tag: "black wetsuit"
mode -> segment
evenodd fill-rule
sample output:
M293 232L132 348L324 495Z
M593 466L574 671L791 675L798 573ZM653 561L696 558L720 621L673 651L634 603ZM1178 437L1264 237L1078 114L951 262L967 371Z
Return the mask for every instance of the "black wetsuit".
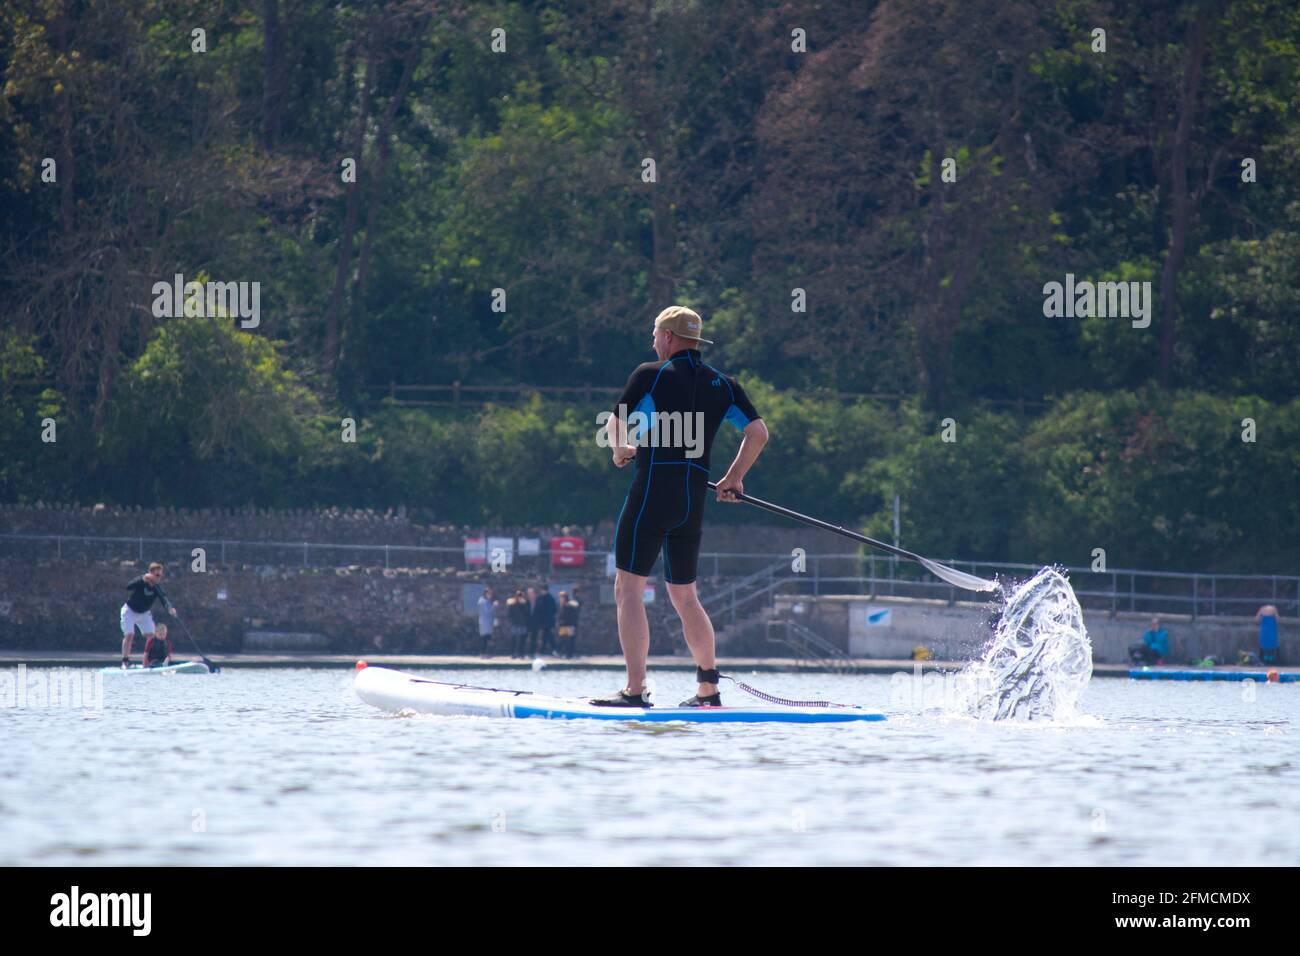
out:
M683 349L663 362L644 363L633 372L614 412L629 423L629 442L638 445L632 484L619 517L615 547L616 568L646 577L654 567L661 550L664 556L664 579L671 584L688 584L696 580L704 506L708 490L710 451L716 432L725 419L741 430L760 416L735 379L702 362L699 350ZM658 444L637 442L647 430Z
M165 607L167 604L167 599L161 588L156 585L151 585L141 576L129 582L126 588L129 593L126 603L128 608L137 613L149 612L155 600L161 599Z

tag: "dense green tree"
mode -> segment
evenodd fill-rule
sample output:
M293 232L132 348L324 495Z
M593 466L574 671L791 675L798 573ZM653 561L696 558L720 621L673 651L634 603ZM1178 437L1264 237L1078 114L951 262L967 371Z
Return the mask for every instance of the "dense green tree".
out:
M72 490L70 465L84 450L77 447L77 431L63 414L63 405L56 390L43 386L44 362L29 340L11 331L0 330L0 495L5 500L58 500ZM46 441L48 421L54 424L53 441Z
M181 504L192 501L223 504L290 504L295 500L294 479L314 452L313 443L329 440L317 431L321 411L314 394L284 367L274 344L266 338L238 330L232 320L198 317L173 320L159 327L142 355L125 371L105 426L99 437L101 471L93 477L100 486L131 503ZM341 426L336 426L334 440L340 442Z
M12 0L0 7L0 218L1 494L183 504L408 505L439 521L591 522L614 517L626 481L595 442L595 413L648 351L650 318L672 299L699 307L716 342L709 358L749 382L775 436L752 480L767 496L888 534L893 495L901 497L905 543L953 557L1086 561L1094 538L1114 563L1259 568L1294 562L1300 537L1294 435L1300 364L1300 8L1283 0L1204 0L1140 4L843 0L814 4L625 0L442 2L438 0L257 0ZM261 324L241 331L230 316L178 318L153 313L153 283L178 275L260 283ZM1071 274L1081 281L1150 282L1153 320L1044 317L1043 286ZM457 408L386 405L371 385L593 385L591 399L526 398ZM58 444L31 443L43 417L58 422ZM712 521L753 520L743 509L715 509ZM1243 418L1257 420L1258 442L1240 442ZM941 442L938 423L951 417L959 439ZM719 465L735 447L729 429L717 444ZM356 420L356 442L340 441L342 419ZM793 289L807 293L807 311L791 310Z

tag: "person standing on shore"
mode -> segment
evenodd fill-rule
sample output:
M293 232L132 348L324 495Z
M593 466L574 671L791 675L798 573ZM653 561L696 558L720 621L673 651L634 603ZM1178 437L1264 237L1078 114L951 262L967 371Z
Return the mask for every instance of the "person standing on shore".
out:
M541 654L555 653L555 630L557 618L557 604L554 596L550 594L548 585L543 583L535 603L533 612L537 629L541 635Z
M573 633L570 639L569 648L569 657L576 657L576 641L578 634L582 604L581 586L575 584L569 596L571 611Z
M497 603L494 599L492 589L489 585L484 590L477 602L480 645L480 654L484 657L488 657L488 649L493 636L497 607Z
M579 605L576 599L576 587L573 594L563 591L559 592L558 603L558 624L557 631L560 645L559 650L561 655L567 658L575 657L576 633L578 619Z
M537 612L538 593L536 587L528 587L527 594L528 617L527 622L527 648L526 655L530 657L535 656L537 652L538 621Z
M120 609L119 620L122 637L121 651L122 655L122 667L129 667L135 630L138 626L146 642L155 636L156 627L151 611L154 602L159 599L173 617L178 613L167 599L160 586L164 575L164 566L158 562L152 562L145 574L130 581L126 586L128 597Z
M523 657L529 632L529 608L527 599L521 589L516 589L515 593L506 603L507 619L511 635L511 658Z
M1255 618L1259 626L1259 636L1260 658L1262 663L1277 663L1279 656L1278 610L1275 605L1267 604L1258 608Z
M723 421L730 421L743 435L734 460L716 487L718 501L735 502L743 491L743 479L768 441L768 430L738 381L702 361L699 345L713 343L701 337L702 323L698 314L687 308L671 305L655 318L652 346L659 360L636 367L605 425L614 465L621 468L635 460L635 474L618 520L615 553L615 591L619 637L627 668L627 684L620 692L591 702L603 706L645 707L646 664L649 645L649 623L643 599L647 579L662 552L665 584L696 665L697 693L680 706L721 706L713 627L697 593L697 568L713 438ZM629 421L635 412L644 426L629 434Z

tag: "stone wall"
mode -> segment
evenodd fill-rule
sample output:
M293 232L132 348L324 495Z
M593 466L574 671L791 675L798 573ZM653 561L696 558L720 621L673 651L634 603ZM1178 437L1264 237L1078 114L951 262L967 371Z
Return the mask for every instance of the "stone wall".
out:
M482 534L485 529L443 525L421 526L410 521L404 508L382 512L367 509L283 510L248 508L224 508L202 509L125 507L98 504L93 506L0 504L0 532L100 537L188 538L380 545L461 546L465 534ZM491 534L546 537L564 532L559 526L513 527L491 527ZM592 537L597 531L593 528L574 528L572 532Z
M324 634L335 653L382 650L437 653L468 650L476 644L476 621L462 609L464 584L491 582L500 594L544 580L583 580L586 593L578 651L605 654L618 652L614 611L610 599L603 553L613 546L613 520L591 527L422 526L412 522L404 511L137 508L106 506L0 504L0 534L67 536L62 541L0 540L0 647L62 650L112 648L118 643L117 620L124 582L144 571L147 561L160 560L167 564L167 590L205 651L238 652L248 631L273 630ZM850 543L796 526L708 525L704 550L761 556L725 559L722 574L744 574L770 564L768 555L802 547L812 553L840 553ZM466 570L461 553L465 535L541 537L570 533L584 536L593 555L587 567L573 571L548 568L547 557L519 558L506 575ZM685 653L679 626L661 587L650 609L653 653ZM448 549L439 553L326 548L327 544L376 548L411 546ZM702 590L706 593L726 582L712 579L712 561L701 566ZM206 570L193 572L192 548L206 548ZM825 573L853 573L852 561L825 567ZM181 628L171 628L178 647L188 647ZM495 647L508 649L508 636L502 634ZM244 547L223 542L258 542ZM304 555L300 542L312 543Z
M460 653L477 649L477 619L464 611L462 592L466 584L490 583L499 596L537 582L534 576L437 569L287 568L242 566L235 568L213 568L201 574L180 570L168 575L164 587L192 634L207 653L239 652L249 631L309 632L325 635L332 653ZM143 570L136 562L0 561L0 648L54 650L102 650L111 658L119 644L118 613L125 596L124 584ZM586 593L579 632L578 653L616 654L618 646L613 605L599 603L603 585L608 585L602 569L582 575L567 573L564 581L582 581ZM653 653L674 653L682 644L679 628L661 589L656 603L650 606ZM193 651L180 626L169 628L178 650ZM503 623L492 649L508 654L509 638ZM169 621L165 611L155 604L155 621Z

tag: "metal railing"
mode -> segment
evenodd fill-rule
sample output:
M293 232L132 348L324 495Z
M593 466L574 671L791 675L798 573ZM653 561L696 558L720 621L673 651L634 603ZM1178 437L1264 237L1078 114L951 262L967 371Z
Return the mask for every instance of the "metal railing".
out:
M518 402L538 393L556 399L580 400L589 404L594 400L605 401L620 394L624 386L583 384L578 386L532 385L518 383L470 384L458 380L450 383L426 384L401 384L391 380L388 384L374 384L362 387L371 401L385 401L400 406L448 406L479 405L491 402ZM824 389L797 389L790 393L813 397L820 397L842 401L867 400L899 405L915 396L903 393L858 392ZM985 399L986 404L1023 414L1049 408L1048 401L1017 399Z
M179 538L0 533L0 560L63 561L159 560L179 567L190 567L194 548L203 548L209 566L301 567L466 568L464 546L342 544L301 541L251 541L202 536ZM790 555L708 551L700 556L701 590L706 607L735 616L762 598L769 607L777 590L813 595L840 594L926 598L949 601L986 599L933 578L917 565L873 553L808 554L804 571L793 570ZM1252 615L1261 604L1274 604L1283 616L1300 616L1300 574L1255 575L1205 574L1121 568L1100 571L1079 567L1064 567L1083 607L1118 612L1186 614L1190 616ZM949 561L950 565L978 575L1013 581L1027 579L1040 569L1035 564ZM551 549L542 548L536 557L513 554L513 562L521 573L548 574L566 569L550 567ZM607 550L586 550L586 567L604 568Z
M1239 575L1174 572L1124 568L1098 571L1082 567L1058 566L1066 573L1082 607L1115 613L1185 614L1194 619L1207 616L1252 615L1262 604L1274 604L1283 616L1300 616L1300 575ZM859 594L869 597L903 597L976 602L992 598L958 589L914 565L884 555L808 555L808 569L802 573L793 571L787 558L727 586L705 605L727 608L735 619L735 610L763 596L773 597L778 590L808 595ZM951 558L948 564L971 573L1012 583L1027 579L1040 570L1038 565L1001 562L961 562ZM854 574L827 574L824 566L831 562L842 563L856 559L861 568Z
M782 582L777 572L789 565L783 557L774 563L728 583L718 590L706 586L700 602L716 616L725 613L727 625L736 625L738 618L738 612L762 598L770 595ZM715 580L723 580L718 571L717 555L710 555L714 558ZM769 606L773 603L769 598L762 606Z
M1082 607L1118 613L1176 613L1191 616L1253 615L1262 604L1274 604L1284 616L1300 616L1300 575L1243 575L1194 573L1122 568L1094 571L1091 567L1057 566L1066 574ZM872 597L896 596L941 599L953 603L958 600L979 601L982 595L963 591L933 577L918 566L889 557L872 554L861 556L866 567L861 575L827 575L818 573L817 558L809 557L813 572L796 589L802 593L831 594L835 585L845 589L842 593L862 593ZM1041 570L1039 566L1020 563L959 561L951 558L945 563L977 575L1012 582L1024 580Z
M789 618L783 618L772 622L772 626L785 632L783 636L772 635L771 640L788 648L800 659L818 664L833 672L842 672L850 669L851 665L843 648L838 647L804 624Z

